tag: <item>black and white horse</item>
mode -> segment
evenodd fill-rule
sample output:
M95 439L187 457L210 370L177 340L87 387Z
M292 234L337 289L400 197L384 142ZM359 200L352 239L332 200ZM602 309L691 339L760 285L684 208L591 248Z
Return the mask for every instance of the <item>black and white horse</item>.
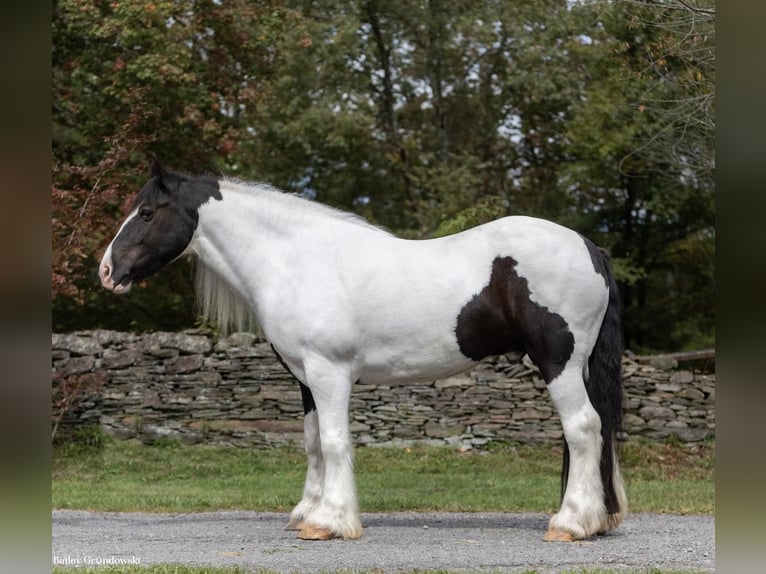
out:
M615 450L615 433L622 420L621 331L616 287L606 255L578 233L548 221L522 216L506 217L448 237L428 240L403 240L354 216L262 185L204 176L194 177L168 171L154 161L150 179L137 195L132 209L102 258L99 274L104 287L120 294L184 253L198 257L198 292L206 315L241 330L252 315L284 365L299 381L305 409L305 447L309 462L302 499L292 512L288 526L307 539L359 538L362 534L354 477L348 419L349 400L354 382L387 385L434 380L467 370L489 355L526 353L539 368L562 422L565 444L561 509L551 518L545 540L576 540L605 532L621 523L627 504Z

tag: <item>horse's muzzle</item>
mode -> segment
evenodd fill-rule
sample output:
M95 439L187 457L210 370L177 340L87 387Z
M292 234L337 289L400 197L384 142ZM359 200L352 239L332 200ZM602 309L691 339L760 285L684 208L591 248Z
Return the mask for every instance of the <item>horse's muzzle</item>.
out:
M101 283L104 288L117 294L123 294L128 292L132 285L131 281L116 283L112 275L112 269L109 263L102 262L99 269L99 275Z

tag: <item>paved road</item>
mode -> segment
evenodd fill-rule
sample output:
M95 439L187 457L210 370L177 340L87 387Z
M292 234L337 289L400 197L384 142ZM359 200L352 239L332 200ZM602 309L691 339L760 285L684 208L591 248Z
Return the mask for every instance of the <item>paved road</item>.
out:
M133 563L179 563L199 565L240 566L249 569L267 568L282 571L316 572L321 570L356 569L380 569L386 573L414 569L484 570L556 572L591 567L619 570L632 569L684 569L713 572L715 568L714 516L630 515L619 529L607 535L576 543L547 543L542 540L548 518L541 514L457 513L426 513L364 514L365 533L362 539L355 541L312 542L295 539L295 533L283 530L287 516L283 514L232 511L188 514L95 513L80 511L53 511L53 562L61 565Z

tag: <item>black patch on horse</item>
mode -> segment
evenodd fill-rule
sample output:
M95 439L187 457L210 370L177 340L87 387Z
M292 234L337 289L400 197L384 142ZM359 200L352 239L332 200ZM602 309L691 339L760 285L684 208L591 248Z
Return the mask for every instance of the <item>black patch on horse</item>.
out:
M198 208L211 199L222 200L218 180L209 176L192 177L165 170L154 160L151 169L152 177L137 194L131 210L138 210L137 215L127 223L114 240L112 246L112 277L117 285L146 278L182 254L189 244L198 225Z
M545 381L549 383L561 373L574 348L574 338L565 320L559 315L531 301L527 280L516 273L517 261L511 257L498 257L493 262L489 283L462 308L457 318L456 335L460 350L466 357L478 361L488 356L519 352L526 352L538 367Z
M313 396L309 388L304 384L299 382L301 394L304 410L304 415L308 414L312 411L316 411L316 406L314 401Z
M166 204L170 198L194 219L196 228L199 207L211 199L222 200L219 181L212 176L207 175L197 176L189 176L184 174L166 170L155 159L151 166L151 178L138 193L133 203L132 210L143 204L154 207L159 204Z
M581 236L588 250L595 270L605 280L605 284L609 289L609 281L610 273L606 266L606 261L608 257L606 251L598 247L591 241L585 237Z
M299 383L301 394L304 411L304 415L306 415L312 411L317 409L311 391L306 385L299 381ZM297 380L295 376L272 344L270 346L276 357L279 362L285 370Z

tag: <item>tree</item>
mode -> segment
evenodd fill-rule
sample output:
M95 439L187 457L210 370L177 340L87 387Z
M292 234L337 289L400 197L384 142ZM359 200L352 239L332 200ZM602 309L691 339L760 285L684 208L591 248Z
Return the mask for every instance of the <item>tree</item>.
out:
M128 303L104 297L97 286L96 256L114 232L126 203L146 178L148 155L156 155L177 169L193 172L217 171L231 164L237 145L248 126L247 113L256 107L276 56L271 39L295 16L275 3L251 3L239 0L220 2L210 0L117 2L74 0L56 0L53 10L53 266L54 328L62 329L74 327L91 312L100 315L100 323L124 329L135 325L121 317L132 313L107 313L103 310L125 309ZM144 324L164 324L169 328L193 321L194 313L179 297L191 291L188 267L177 265L174 271L163 276L169 285L153 285L147 297L140 287L132 297L133 318L143 315ZM158 300L178 312L160 316L152 311L151 300ZM81 319L65 311L78 307Z
M568 128L572 164L562 173L578 202L578 212L583 215L581 229L611 249L621 288L628 345L640 350L678 349L690 345L711 345L713 333L714 204L711 154L705 158L703 152L712 149L712 130L703 130L692 136L687 128L699 119L684 103L679 86L685 85L688 99L697 99L699 84L682 82L669 87L666 80L649 73L655 65L659 47L673 44L667 34L676 34L676 28L663 26L655 3L594 3L584 6L600 24L590 40L594 46L588 66L594 77L584 91ZM690 64L683 59L662 66L665 77L685 78ZM670 100L662 100L666 111L656 114L651 106L660 101L657 95L667 89L675 94L676 109ZM685 41L699 42L700 38L674 36L677 50L686 51ZM686 157L692 147L698 149L698 170ZM681 121L685 113L693 115Z
M659 175L670 178L682 178L692 185L713 188L715 161L714 137L715 131L715 5L713 0L667 0L663 2L643 0L633 0L635 8L627 26L641 35L637 38L643 47L641 58L644 68L638 71L639 77L645 80L646 89L639 104L641 113L653 116L653 128L643 135L643 140L637 152L652 155L658 165L663 161L674 168Z
M172 311L160 319L168 327L192 324L190 271L180 264L150 282L149 292L139 289L123 312L114 312L115 299L97 293L94 257L113 231L125 196L145 179L145 155L152 152L176 169L198 173L207 171L261 181L360 214L408 238L446 235L509 213L536 215L567 224L611 250L623 297L627 338L634 350L675 350L712 341L714 224L713 179L714 40L712 0L669 0L620 2L404 0L289 0L267 3L207 0L124 3L59 0L54 7L54 289L62 326L84 325L85 311L110 308L110 326L120 315L139 317L143 326L154 326L150 300Z

